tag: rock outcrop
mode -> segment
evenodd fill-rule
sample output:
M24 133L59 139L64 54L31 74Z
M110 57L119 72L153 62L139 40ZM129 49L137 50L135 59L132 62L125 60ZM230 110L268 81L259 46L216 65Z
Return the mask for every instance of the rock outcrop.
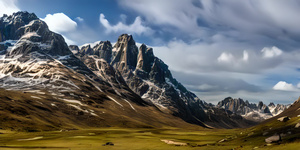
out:
M291 118L287 116L284 116L277 119L277 120L281 122L286 122L291 119Z
M273 135L273 136L266 138L265 141L267 143L277 143L281 141L281 136L279 135Z

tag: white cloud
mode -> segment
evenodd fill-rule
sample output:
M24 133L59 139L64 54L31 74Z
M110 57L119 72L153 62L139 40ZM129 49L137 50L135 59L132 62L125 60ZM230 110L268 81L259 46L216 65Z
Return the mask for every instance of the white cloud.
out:
M197 20L200 16L200 12L198 7L194 6L192 2L194 1L195 3L195 0L135 0L125 1L119 0L119 5L122 7L128 8L132 9L145 17L148 22L155 25L169 25L173 27L176 27L176 31L177 29L181 29L176 32L181 32L183 31L190 34L190 35L194 35L196 33L202 33L202 29L199 28L197 24ZM169 28L165 28L165 30L170 30Z
M243 59L242 57L243 61L247 62L249 58L249 55L247 51L245 49L243 52Z
M84 20L84 19L80 17L77 17L74 19L80 22L83 22Z
M271 58L279 56L283 53L282 50L281 50L278 48L274 46L273 47L269 48L271 47L265 47L261 50L262 54L263 57L266 58Z
M45 18L41 19L46 22L50 30L56 32L60 33L74 31L76 29L77 25L77 23L71 19L66 15L63 13L57 13L53 14L47 14Z
M0 0L0 17L2 17L4 13L5 14L10 15L15 12L19 11L21 10L17 7L16 3L17 5L17 0Z
M248 62L249 58L249 53L245 50L244 49L242 58L237 58L232 54L228 52L222 52L220 56L217 59L219 63L233 63L238 64L244 62Z
M101 13L99 18L100 22L106 29L108 33L113 32L117 33L118 32L126 32L130 34L135 34L139 35L144 34L148 35L153 33L153 30L151 28L144 26L142 22L141 17L138 16L132 24L128 25L124 24L125 23L120 22L115 25L111 25L107 19L105 18L104 14Z
M285 82L286 81L280 81L275 85L274 85L273 89L275 90L290 91L297 91L298 89L294 86L293 85L293 84Z
M220 63L224 62L229 63L229 62L233 62L235 58L234 57L231 53L224 52L217 58L218 62L222 62Z

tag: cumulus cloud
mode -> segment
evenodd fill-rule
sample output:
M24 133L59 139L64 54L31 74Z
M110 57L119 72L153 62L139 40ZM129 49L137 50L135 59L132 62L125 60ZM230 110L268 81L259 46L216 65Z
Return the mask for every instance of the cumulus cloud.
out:
M271 58L279 56L283 53L282 50L281 50L278 48L274 46L273 47L269 48L271 47L266 47L261 50L262 54L264 58Z
M107 19L105 18L104 14L101 13L99 18L100 22L106 29L108 33L113 32L126 32L131 34L135 34L139 35L144 34L148 35L153 33L152 29L148 27L143 25L141 17L136 17L134 22L132 24L128 25L124 24L125 23L120 22L115 25L111 25ZM123 18L124 20L124 15Z
M243 52L243 56L242 60L246 62L248 61L249 57L249 55L247 51L245 49Z
M46 22L50 30L54 31L55 32L61 33L73 31L76 29L77 25L77 23L71 19L66 15L63 13L57 13L53 14L47 14L45 18L41 19Z
M293 84L285 82L286 81L279 81L276 85L275 84L273 88L274 90L289 91L298 91L298 90Z
M19 11L21 10L17 7L16 3L17 5L17 0L0 0L0 17L2 17L4 13L5 14L10 15L15 12Z
M219 63L238 63L247 62L249 58L249 54L245 49L243 52L243 56L240 58L236 58L233 54L226 52L222 52L222 53L217 59Z
M222 62L220 63L224 62L229 63L229 62L233 62L235 58L234 57L231 53L228 53L224 52L218 57L217 61L218 59L218 62Z

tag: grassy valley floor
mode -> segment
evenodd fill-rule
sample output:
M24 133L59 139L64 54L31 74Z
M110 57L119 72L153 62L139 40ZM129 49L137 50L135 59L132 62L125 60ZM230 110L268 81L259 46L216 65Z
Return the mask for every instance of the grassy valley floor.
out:
M251 136L254 134L255 128L243 129L215 129L187 130L174 128L158 129L146 129L124 128L102 128L98 129L87 129L64 131L31 132L16 132L4 130L0 130L0 150L20 150L31 149L38 150L42 149L61 150L114 150L112 149L120 150L151 149L160 150L167 149L182 150L191 149L208 150L216 149L220 150L222 149L226 150L231 149L268 149L277 150L289 149L294 150L300 147L300 141L298 140L286 143L276 144L271 144L267 145L263 140L267 137L261 136ZM115 145L104 145L110 141Z

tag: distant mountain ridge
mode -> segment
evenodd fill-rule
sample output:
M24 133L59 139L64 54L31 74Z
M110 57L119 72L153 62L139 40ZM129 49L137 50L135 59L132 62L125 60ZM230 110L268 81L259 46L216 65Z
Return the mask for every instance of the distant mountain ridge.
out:
M260 122L270 118L279 114L285 110L289 107L289 105L277 104L275 107L275 104L271 102L268 106L266 105L261 101L257 104L249 103L249 101L244 101L243 99L237 98L239 99L234 99L230 97L228 97L223 100L217 103L216 107L231 111L232 112L240 115L249 120L258 121Z

